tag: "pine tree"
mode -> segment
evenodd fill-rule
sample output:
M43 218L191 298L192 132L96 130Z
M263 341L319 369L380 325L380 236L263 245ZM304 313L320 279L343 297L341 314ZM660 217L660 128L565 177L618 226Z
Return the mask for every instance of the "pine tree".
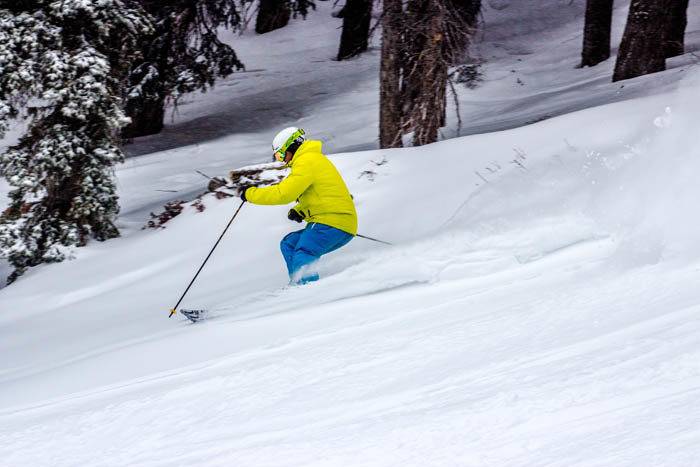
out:
M610 57L610 42L613 7L614 0L587 0L586 7L583 42L581 67L594 66L606 60Z
M345 5L338 14L337 17L342 18L343 22L341 37L337 59L342 60L357 56L368 49L369 37L373 0L347 0Z
M166 2L159 0L139 0L140 5L153 17L154 27L152 33L141 37L140 44L144 57L134 68L130 76L126 110L133 122L124 130L124 136L130 138L158 133L163 129L165 109L168 104L176 104L183 95L197 90L206 91L218 78L227 76L244 66L230 46L221 42L218 36L218 28L239 29L243 24L235 0L174 0Z
M85 245L90 238L105 240L119 235L114 223L118 208L113 168L123 157L118 145L118 132L128 121L121 109L121 84L130 64L137 56L136 37L150 30L149 22L141 9L126 0L0 0L0 138L6 133L11 118L27 119L28 128L17 144L9 148L0 159L0 171L12 187L9 206L0 216L0 255L8 259L14 270L8 281L12 282L28 268L42 263L62 261L70 247Z
M625 29L618 53L615 69L613 76L613 82L665 70L665 44L668 25L668 10L671 4L671 0L632 0Z
M687 26L687 16L688 0L672 0L669 13L668 24L665 42L665 57L668 58L684 54L684 42L685 30Z

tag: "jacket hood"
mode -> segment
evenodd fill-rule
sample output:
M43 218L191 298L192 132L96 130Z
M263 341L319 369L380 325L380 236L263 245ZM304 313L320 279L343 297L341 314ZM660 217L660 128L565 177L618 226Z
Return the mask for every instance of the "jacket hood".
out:
M297 158L307 153L314 152L318 153L322 153L322 142L315 140L307 140L298 148L291 161L290 162L291 166Z

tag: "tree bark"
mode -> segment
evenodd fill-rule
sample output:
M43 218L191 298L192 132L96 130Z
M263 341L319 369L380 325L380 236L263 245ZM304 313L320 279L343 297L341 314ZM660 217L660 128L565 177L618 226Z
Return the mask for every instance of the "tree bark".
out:
M368 44L373 0L347 0L346 4L337 17L343 18L343 24L339 49L337 58L339 61L356 56L367 50Z
M403 129L405 133L413 132L413 145L417 146L431 143L437 141L438 131L446 122L446 91L448 66L456 61L466 49L468 41L467 25L461 18L461 13L455 9L457 3L453 0L409 0L407 7L406 31L407 53L403 84Z
M401 140L401 134L413 132L413 145L418 146L437 141L439 128L445 125L446 117L446 91L448 80L448 67L463 57L474 29L479 9L481 4L479 0L409 0L403 14L400 0L390 0L389 4L385 3L383 26L381 107L380 116L380 142L383 147L396 147L391 143ZM393 12L387 8L394 2L399 5ZM397 23L389 24L389 18L399 19ZM391 127L386 127L391 115ZM399 97L389 101L394 95Z
M672 0L669 13L667 33L665 44L665 57L668 58L684 54L684 37L687 24L687 16L688 0Z
M259 34L263 34L283 27L287 25L289 21L291 13L288 3L284 0L261 0L258 13L256 20L255 31Z
M665 46L668 18L668 11L672 0L632 0L624 33L618 54L613 78L613 82L665 70Z
M402 137L401 84L402 27L403 15L402 0L383 0L383 7L381 56L380 75L380 102L379 139L381 148L391 148L402 147Z
M404 37L404 71L401 86L403 120L402 125L404 133L409 133L414 130L413 115L413 107L421 97L422 84L424 73L421 57L424 52L426 40L426 26L428 13L432 0L408 0L406 7L406 12L404 16L404 26L405 30Z
M583 42L581 67L590 66L594 66L606 60L610 57L610 46L611 28L614 0L587 0L585 18Z
M411 90L417 97L413 102L409 118L413 131L413 145L418 146L436 142L438 138L438 131L442 124L446 103L446 87L448 62L444 54L445 26L445 9L434 0L428 0L427 7L423 10L424 18L423 48L415 60L414 70L419 70L421 74L416 74L411 80L413 89Z

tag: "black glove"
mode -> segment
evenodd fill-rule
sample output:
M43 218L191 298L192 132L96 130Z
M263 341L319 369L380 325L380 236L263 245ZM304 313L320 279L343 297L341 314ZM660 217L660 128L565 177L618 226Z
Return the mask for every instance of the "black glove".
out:
M290 209L288 213L288 219L296 222L301 223L303 220L305 216L304 216L294 209Z
M248 188L250 188L250 186L241 186L238 190L238 194L242 200L242 201L246 202L247 200L245 193Z

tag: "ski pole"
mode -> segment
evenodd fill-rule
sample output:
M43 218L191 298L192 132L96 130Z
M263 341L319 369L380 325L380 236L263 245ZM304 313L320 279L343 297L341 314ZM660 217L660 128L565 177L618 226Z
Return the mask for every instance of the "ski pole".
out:
M380 243L388 245L393 245L392 243L381 240L374 238L366 236L360 234L356 234L356 236L364 239Z
M208 179L213 180L214 178L198 170L195 170L195 172L199 174Z
M175 306L171 309L169 317L172 317L176 312L177 308L191 287L209 259L216 248L224 236L226 232L242 208L246 201L242 201L240 205L230 220L222 233L205 259L192 279L182 295L177 302Z

